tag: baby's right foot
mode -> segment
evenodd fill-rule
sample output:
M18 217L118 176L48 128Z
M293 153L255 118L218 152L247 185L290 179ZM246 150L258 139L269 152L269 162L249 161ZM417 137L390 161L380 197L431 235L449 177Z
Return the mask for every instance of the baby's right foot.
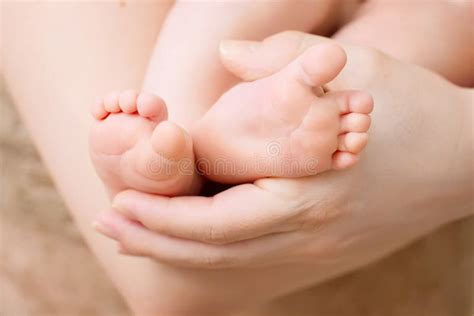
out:
M259 80L240 84L226 92L196 125L193 135L193 140L198 161L198 167L212 180L225 183L236 183L249 182L266 177L300 177L318 174L327 170L348 168L356 163L360 154L367 143L370 119L373 103L371 96L360 91L342 91L323 93L322 86L334 79L345 65L345 52L339 47L333 44L322 44L310 48L292 62L275 74Z
M108 95L93 107L92 113L96 120L93 125L90 136L90 151L93 163L97 172L104 183L111 196L125 189L134 189L145 192L171 196L198 193L200 181L195 169L192 141L189 135L180 127L166 120L167 116L167 109L165 103L155 95L143 93L139 94L133 91L125 91L120 93L115 92Z

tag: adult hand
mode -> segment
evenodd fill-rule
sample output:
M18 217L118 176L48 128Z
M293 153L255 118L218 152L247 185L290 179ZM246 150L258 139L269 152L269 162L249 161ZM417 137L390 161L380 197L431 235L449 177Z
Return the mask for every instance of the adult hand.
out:
M288 271L296 271L300 266L308 267L312 274L299 279L300 284L310 281L314 282L357 267L384 255L444 224L472 213L470 190L472 176L471 153L472 136L468 128L472 123L470 99L473 92L455 87L435 74L418 67L401 63L375 50L347 45L343 45L348 55L348 63L338 78L328 85L328 89L361 89L372 93L376 106L369 145L357 166L347 171L329 172L313 177L294 179L261 179L252 184L236 186L212 197L180 197L170 198L129 191L118 194L113 207L121 212L105 212L99 220L99 230L118 241L124 253L151 257L157 260L175 265L203 268L253 268L265 266L286 266ZM233 73L245 80L253 80L275 72L308 47L328 40L321 37L294 32L284 32L276 35L262 42L227 42L222 49L223 62Z

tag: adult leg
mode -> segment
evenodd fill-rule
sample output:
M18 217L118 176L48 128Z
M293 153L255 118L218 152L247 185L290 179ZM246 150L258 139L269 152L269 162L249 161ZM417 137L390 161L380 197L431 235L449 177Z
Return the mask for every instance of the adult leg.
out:
M190 128L193 122L200 118L222 93L238 81L220 63L218 53L219 42L224 39L260 40L275 33L289 29L305 31L314 31L321 35L327 33L337 26L338 19L342 14L343 9L354 11L357 5L356 1L345 1L342 6L337 0L297 1L225 1L205 2L177 1L167 18L150 62L145 82L145 89L161 96L167 102L170 119L186 128Z
M64 3L4 3L3 30L6 80L25 122L83 234L109 274L136 314L141 315L216 315L216 310L226 315L231 308L240 309L252 303L258 303L278 293L285 293L285 287L272 284L276 272L267 271L267 278L261 281L265 289L255 287L255 280L260 273L245 270L239 272L186 270L164 266L147 259L127 257L117 254L114 242L96 233L90 226L98 212L110 206L106 194L90 163L87 136L91 120L88 105L105 91L139 86L162 19L167 9L151 2L123 5L116 3ZM295 271L283 285L300 279L301 271Z
M427 1L421 0L405 1L371 0L364 4L357 13L355 18L336 33L334 39L377 48L401 60L420 65L435 71L454 83L464 86L472 86L474 82L472 57L474 53L472 20L474 16L474 12L471 1Z
M14 2L3 3L3 45L4 69L7 83L25 122L68 205L82 233L134 311L142 315L147 311L154 311L161 298L166 299L166 279L161 277L161 268L150 261L127 258L116 253L114 244L93 231L91 224L98 211L107 207L109 203L102 187L90 163L87 138L90 122L88 107L96 97L113 88L139 87L145 71L145 67L162 21L170 5L163 2L143 2L139 4L121 4L117 2L97 2L83 3L75 2L22 3Z

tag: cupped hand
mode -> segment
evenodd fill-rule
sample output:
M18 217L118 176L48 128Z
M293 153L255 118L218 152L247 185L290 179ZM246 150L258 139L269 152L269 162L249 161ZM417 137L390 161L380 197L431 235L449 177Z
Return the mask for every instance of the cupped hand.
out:
M342 73L326 89L360 89L372 93L376 105L374 113L369 146L357 166L347 171L329 172L313 177L294 179L269 178L231 188L212 197L162 197L131 191L121 192L114 201L114 210L101 214L97 224L100 231L119 242L122 252L134 255L147 256L172 265L214 269L237 268L287 267L279 272L290 274L300 270L299 278L292 277L289 288L321 280L371 262L444 224L472 213L472 201L470 194L472 167L470 162L472 137L466 128L472 124L470 105L471 92L457 88L435 74L421 68L399 62L375 50L343 44L349 60ZM277 71L308 47L328 40L321 37L294 32L284 32L276 35L262 42L227 42L223 44L221 53L223 61L229 70L244 80L254 80Z

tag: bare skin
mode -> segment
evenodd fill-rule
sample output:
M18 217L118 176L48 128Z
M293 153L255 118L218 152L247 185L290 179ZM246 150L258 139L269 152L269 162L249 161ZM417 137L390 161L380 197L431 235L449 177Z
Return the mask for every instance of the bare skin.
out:
M125 257L117 253L115 245L95 232L91 225L99 211L109 207L109 199L89 159L88 131L92 122L88 109L93 100L107 91L140 86L145 74L146 64L152 52L161 24L168 12L171 4L160 2L130 2L124 6L118 3L80 3L76 2L34 3L2 2L2 65L8 87L29 130L52 176L63 196L81 232L134 313L141 315L160 315L167 309L179 307L197 311L208 303L212 306L215 297L209 297L208 293L223 293L227 282L218 277L212 279L189 270L171 268L149 260ZM201 284L207 284L209 291L203 291Z
M318 97L312 92L333 80L345 64L346 58L342 49L335 45L323 45L310 48L299 57L278 72L271 76L249 83L239 84L224 94L197 124L193 132L193 139L197 156L204 161L204 173L208 178L221 183L235 183L252 182L260 178L273 177L300 177L318 174L331 169L344 169L352 166L357 162L359 155L367 143L370 118L368 114L372 111L373 103L370 94L356 91L339 91L322 95ZM227 168L217 168L220 162L229 162Z
M117 253L115 245L98 234L91 226L99 210L109 208L110 201L89 159L88 134L92 120L87 105L100 95L115 88L123 89L140 85L145 73L146 66L163 19L169 8L164 2L129 3L125 8L117 3L79 3L75 2L34 3L2 2L2 29L3 67L8 87L52 177L62 193L71 213L87 242L133 311L139 315L160 314L162 301L188 301L185 292L193 297L198 293L190 293L185 277L157 263L125 257Z
M235 78L218 62L218 46L221 39L231 37L258 39L289 28L306 31L315 30L326 32L337 25L343 8L348 7L333 0L296 2L289 1L267 2L194 3L183 1L175 2L166 19L155 48L145 80L144 89L159 95L167 102L167 124L166 135L160 135L163 124L157 124L163 117L152 120L140 120L138 116L111 115L106 117L107 113L123 112L133 114L122 107L121 103L133 104L138 102L127 100L120 102L120 95L129 93L129 100L132 92L111 92L94 106L93 115L103 123L94 125L91 134L91 155L96 169L111 196L129 187L146 192L167 195L184 195L198 192L202 181L190 164L194 162L193 145L186 131L199 119L221 94L236 82ZM265 172L257 172L254 160L246 159L246 163L253 164L238 177L233 177L227 169L225 177L208 170L203 171L215 180L234 183L253 180L263 176L302 176L321 172L333 168L345 168L354 164L359 153L367 142L364 128L349 126L348 132L355 128L360 131L362 135L351 134L346 136L353 152L347 149L338 152L331 164L331 157L338 148L337 136L344 134L337 129L327 133L319 132L320 143L319 148L307 149L304 161L308 163L311 149L311 159L317 160L318 166L310 170L300 161L294 161L298 166L292 170L275 172L268 164L278 164L277 168L282 169L281 160L293 159L289 157L268 157L262 153L259 169L264 168ZM210 150L215 154L203 157L212 164L218 159L223 159L240 169L247 169L226 153L218 153L223 148L221 143L212 148L194 147L200 153ZM223 123L230 114L221 111L221 115L207 116L208 123L200 124L202 130L218 121ZM317 114L323 122L332 118L325 119L326 113L332 112L336 123L339 116L331 107L320 107ZM131 127L119 137L114 137L127 122ZM163 150L174 157L174 167L170 167L170 161ZM184 28L182 21L192 24L195 28ZM259 100L249 100L248 108L252 107ZM236 132L227 134L228 138L241 136ZM293 101L298 101L297 93L302 89L293 92ZM202 140L210 130L198 134ZM179 170L180 163L188 165L184 170ZM145 135L151 139L147 141L137 135ZM249 119L256 123L260 118L254 117ZM239 97L234 89L234 101ZM156 128L151 137L151 127ZM109 152L112 145L114 157ZM241 154L248 155L245 151L244 147ZM369 126L363 121L358 124Z
M472 61L474 54L474 47L473 43L474 33L472 26L474 15L473 5L471 1L436 1L414 0L408 1L372 0L365 3L359 8L352 20L337 31L333 38L346 42L376 48L401 60L422 66L437 72L450 81L461 86L472 87L474 83L474 65Z
M131 187L138 188L143 192L156 193L170 196L200 193L200 179L195 171L193 146L191 137L181 128L167 120L167 107L161 99L153 95L144 93L140 94L133 91L125 91L121 93L113 93L96 103L92 109L92 113L96 120L92 127L90 138L91 157L98 174L104 182L111 197L123 190Z
M131 188L145 192L171 196L198 194L201 181L194 169L193 143L205 176L221 183L242 183L256 180L263 177L300 177L317 174L332 169L343 169L353 166L367 143L370 118L368 114L372 111L373 103L369 94L355 91L342 91L316 96L313 91L334 79L345 64L346 58L342 49L335 45L321 45L310 49L275 75L253 82L236 86L226 93L198 123L193 132L193 141L184 129L168 121L166 106L158 97L144 93L140 94L130 91L111 93L93 107L93 114L97 120L91 131L91 156L96 169L112 196L120 191ZM228 164L222 168L216 168L220 160ZM325 60L325 65L319 64L320 60Z
M391 252L444 224L473 214L472 185L472 134L469 129L472 124L472 90L458 88L437 75L420 67L402 63L374 50L344 44L349 62L340 75L329 85L330 89L352 88L370 91L379 105L374 112L373 138L359 164L350 170L297 179L261 179L252 184L236 186L213 197L179 197L169 198L132 191L121 192L113 202L118 212L106 212L100 217L98 228L105 234L118 241L122 252L151 258L176 266L188 266L201 273L206 282L226 276L225 292L214 293L213 307L222 313L253 306L366 264ZM328 41L326 39L289 31L264 41L256 51L254 42L248 50L223 56L226 65L241 65L235 73L246 81L271 75L301 53L305 46ZM294 55L275 54L274 47L285 47ZM419 89L416 82L423 82L424 89ZM275 59L267 59L267 54L274 55ZM266 315L255 311L254 315Z
M151 57L143 89L162 97L168 105L170 120L187 130L211 107L221 95L238 81L219 62L218 48L221 40L229 38L239 38L253 40L260 40L275 33L290 29L302 31L313 31L319 34L325 34L337 26L343 10L350 12L356 9L352 0L342 5L337 0L300 1L280 0L278 1L232 1L210 2L177 1L168 15Z
M325 137L311 135L306 132L297 134L305 138L305 144L314 148L301 150L301 141L296 144L275 129L272 122L280 114L288 122L282 127L287 130L301 118L291 118L295 103L301 102L296 96L299 90L295 87L289 101L294 106L284 112L263 110L257 95L262 92L256 91L252 94L241 85L226 93L205 116L193 130L194 148L200 163L199 169L209 178L215 181L229 183L241 183L272 176L291 177L315 174L331 169L342 169L354 165L367 141L366 134L349 133L339 139L339 143L350 143L350 148L339 146L334 142L327 142ZM474 46L469 44L472 35L469 27L473 12L468 3L429 3L418 1L408 3L378 0L367 2L356 11L356 16L335 34L334 39L375 47L408 62L416 63L435 70L457 84L472 85L472 70L469 66ZM316 9L309 3L292 7L287 18L283 19L281 15L284 10L288 10L286 1L276 5L263 6L257 5L203 5L196 19L203 28L206 24L205 17L215 16L217 10L230 21L222 25L224 31L220 30L203 38L199 36L199 45L192 40L183 42L170 41L166 27L150 65L147 84L171 99L169 108L177 122L182 122L184 128L189 127L191 122L202 115L219 92L234 81L218 67L213 67L216 51L216 39L226 33L225 29L233 30L234 17L255 14L259 17L251 33L245 28L227 35L249 39L259 36L259 32L276 27L275 21L293 24L303 29L308 27L312 18L320 29L330 29L334 24L336 15L330 15L334 3L316 2L317 9L324 8L325 14L295 19L304 10ZM169 195L167 190L156 190L170 179L148 174L148 160L142 158L140 169L145 171L142 184L136 181L136 186L121 187L138 189L149 186L150 179L157 178L153 193ZM174 32L181 30L176 24L176 19L182 19L195 7L188 3L178 3L170 14L167 26ZM183 51L190 45L203 50L194 65L178 63L175 59L180 56L176 51ZM270 91L290 91L258 81L254 88L268 90L259 98L278 98L278 94ZM442 31L446 40L440 42L436 36L429 36L438 18L448 24ZM190 183L184 178L176 182L184 186L170 188L173 195L188 194ZM196 73L193 69L198 66L206 70L197 72L197 76L179 76L181 72ZM127 165L117 165L115 172L126 173ZM393 35L388 39L377 26L384 24L384 31ZM277 157L267 152L272 147L279 152ZM322 117L332 111L328 108L317 116ZM173 86L189 87L185 93ZM242 107L240 98L244 96L247 107ZM179 179L180 174L169 174L173 180ZM211 77L220 85L208 84ZM332 56L328 55L322 58L331 63ZM404 16L402 28L399 24L399 16ZM327 118L319 122L323 125L332 119ZM272 131L261 133L262 126ZM184 113L180 104L188 104ZM192 154L183 155L188 162ZM312 160L317 166L307 167ZM104 173L96 163L100 175ZM334 154L331 164L328 158ZM193 183L197 183L201 180L197 177ZM187 63L194 58L185 58ZM179 64L170 68L168 64ZM185 39L189 34L180 35ZM117 186L109 182L108 186ZM310 138L314 145L309 145ZM261 121L263 125L256 126ZM332 17L331 23L327 20Z
M204 284L210 285L209 293L224 293L227 285L219 283L220 276L213 280L206 274L198 275L188 270L173 269L145 260L127 258L117 255L113 244L95 234L89 225L99 210L108 206L107 198L88 160L87 132L90 122L85 105L105 91L139 86L144 74L145 61L149 56L162 20L168 9L157 4L131 3L124 7L114 3L102 4L70 4L66 3L32 4L11 3L4 6L3 37L5 75L11 91L45 161L49 167L58 186L63 193L72 213L85 237L135 312L142 315L161 313L164 303L183 307L183 302L187 302L187 307L197 306L207 298L201 296L202 291L191 292L188 284L195 284L197 288ZM444 200L443 206L450 209L457 206ZM85 28L76 28L78 24ZM356 88L352 85L345 88ZM95 74L90 76L80 74Z

